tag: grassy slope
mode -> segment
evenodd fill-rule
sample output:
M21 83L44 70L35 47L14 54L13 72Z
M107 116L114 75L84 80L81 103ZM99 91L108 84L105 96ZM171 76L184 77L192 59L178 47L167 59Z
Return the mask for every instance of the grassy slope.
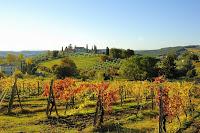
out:
M188 48L187 50L196 54L199 56L200 56L200 49ZM198 75L200 74L200 62L195 62L194 64L196 68Z
M70 56L70 58L74 61L77 66L78 69L83 69L91 67L95 65L99 60L99 56L87 56L80 55L76 56ZM61 59L54 59L56 60L47 61L40 64L41 66L45 66L49 68L50 68L54 65L56 64L60 64L61 63Z
M188 48L187 50L194 53L198 55L200 54L200 49Z

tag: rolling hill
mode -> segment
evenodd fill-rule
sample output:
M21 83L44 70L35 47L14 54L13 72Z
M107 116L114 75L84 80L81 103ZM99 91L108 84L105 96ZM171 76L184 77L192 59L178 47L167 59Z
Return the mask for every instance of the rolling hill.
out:
M46 51L0 51L0 57L5 57L8 53L16 55L22 54L26 57L34 56L48 52Z
M173 52L177 54L177 55L181 55L180 54L189 50L191 51L192 49L193 51L198 50L196 51L200 50L200 45L187 45L189 46L185 46L169 47L163 48L155 50L135 50L135 53L138 54L142 55L155 56L161 56L165 55L170 52Z

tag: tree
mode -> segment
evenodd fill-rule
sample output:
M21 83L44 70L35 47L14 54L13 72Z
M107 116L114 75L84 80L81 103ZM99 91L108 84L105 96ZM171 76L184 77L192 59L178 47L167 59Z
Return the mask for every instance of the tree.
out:
M23 71L23 68L24 56L23 54L19 54L18 57L18 59L21 71Z
M192 58L194 61L198 61L199 60L199 56L195 54L194 55L193 53Z
M67 45L65 48L65 52L68 50Z
M57 78L62 79L64 79L66 77L75 76L77 73L77 69L76 65L72 60L67 57L65 57L65 58L61 60L61 65L55 66L57 67L52 69L56 70L53 72L56 74Z
M17 59L16 55L11 54L7 54L6 59L8 64L11 64L16 62L17 60Z
M115 58L113 59L118 58L122 58L122 52L123 50L122 49L112 48L110 50L110 54L111 58Z
M47 52L47 56L50 57L51 55L51 51L49 49Z
M4 61L3 58L0 57L0 63L1 65Z
M1 71L0 74L0 79L4 78L4 75Z
M23 54L19 54L18 57L19 62L20 61L24 60L24 55Z
M88 44L86 44L86 51L87 53L89 49L88 48Z
M36 65L34 64L32 59L31 58L27 58L25 61L26 65L25 71L29 74L35 74L35 73L37 69Z
M134 50L128 49L127 50L123 50L123 58L128 58L134 55Z
M19 70L15 70L15 72L13 74L14 77L17 78L23 78L23 73Z
M186 73L186 77L189 78L195 77L197 75L196 70L197 69L193 69L191 70L190 70Z
M29 65L33 63L33 60L30 58L26 58L25 62L26 62L27 65Z
M109 49L110 48L106 47L106 55L109 56Z
M199 59L198 55L195 54L191 52L188 51L182 54L182 58L188 58L195 61L199 60Z
M156 76L157 76L156 68L156 64L158 60L152 57L137 56L133 56L124 61L121 66L119 71L122 76L131 80L143 80L150 79Z
M168 54L164 59L162 63L162 70L164 74L166 77L167 78L175 78L176 76L176 66L175 62L176 56L173 54Z
M55 50L53 52L53 56L52 54L53 58L59 57L58 56L59 51Z
M98 46L94 45L94 52L96 55L97 51L97 47Z
M196 71L195 67L192 62L192 59L191 58L187 56L183 61L182 69L183 75L189 78L191 78L195 76L196 76Z

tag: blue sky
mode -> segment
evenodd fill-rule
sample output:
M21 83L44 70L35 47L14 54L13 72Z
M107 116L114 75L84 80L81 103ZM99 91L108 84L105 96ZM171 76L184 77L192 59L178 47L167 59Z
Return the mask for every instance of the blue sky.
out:
M58 49L71 43L78 46L84 46L89 43L90 48L94 43L100 48L105 48L106 46L120 48L143 49L155 49L163 47L182 45L198 45L200 41L200 0L0 0L0 50L25 50Z

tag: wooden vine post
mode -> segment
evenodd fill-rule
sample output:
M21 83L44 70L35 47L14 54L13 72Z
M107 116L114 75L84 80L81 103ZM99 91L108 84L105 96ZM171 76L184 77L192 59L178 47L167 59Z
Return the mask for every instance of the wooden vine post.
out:
M154 101L155 95L152 87L150 91L151 103L151 109L154 110Z
M94 121L93 125L96 126L98 121L99 118L99 122L98 125L101 126L103 122L105 110L104 110L103 95L102 96L103 90L99 90L98 97L96 105L95 113L94 117Z
M94 121L93 125L96 126L98 117L99 110L100 102L101 102L100 99L101 95L100 97L100 92L99 92L96 105L95 113L94 117Z
M14 86L13 84L12 88L9 101L8 108L8 114L10 114L12 110L14 100L16 93L18 97L18 100L21 110L23 110L20 98L19 93L17 86L17 77L15 77Z
M160 85L159 89L160 93L159 102L159 133L163 133L163 110L164 112L163 105L163 98L162 100L163 93L163 89Z
M37 82L38 93L38 97L40 94L40 84L38 80Z
M119 90L120 98L120 104L122 107L122 105L124 101L124 90L123 86L120 86Z
M57 117L58 115L59 117L56 104L53 90L53 80L51 80L50 87L49 96L47 100L48 104L47 105L46 114L48 118L49 118L49 117L51 114L53 110L54 107L55 109ZM50 107L51 105L51 109Z

